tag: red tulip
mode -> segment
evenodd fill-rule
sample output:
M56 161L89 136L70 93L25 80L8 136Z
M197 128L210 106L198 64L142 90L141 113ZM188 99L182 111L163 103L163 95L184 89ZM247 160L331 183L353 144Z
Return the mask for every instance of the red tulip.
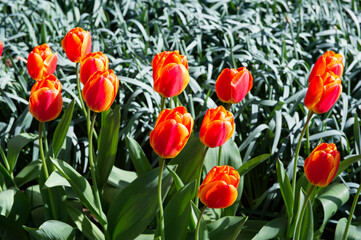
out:
M154 86L153 85L154 90L164 97L171 97L179 95L186 87L188 84L190 79L188 69L188 63L186 57L179 54L179 51L174 51L172 52L166 51L156 55L152 61L153 72Z
M82 95L84 100L86 104L92 111L96 112L100 112L108 110L114 101L119 87L119 81L118 77L114 74L113 70L106 70L104 71L97 71L89 78L82 91Z
M340 160L340 154L337 149L334 143L329 144L325 143L322 143L316 147L305 161L304 166L305 175L310 183L320 187L324 187L328 185L334 178L337 172L339 166Z
M3 49L3 43L4 42L0 41L0 60L1 58L1 57Z
M200 186L198 192L198 196L201 202L205 205L210 208L225 208L231 206L235 201L237 199L238 191L237 191L239 183L240 177L239 173L232 167L226 165L224 166L216 166L212 168Z
M319 57L314 66L312 70L309 78L309 82L311 82L314 77L318 76L322 76L328 72L332 72L336 75L340 77L342 76L343 71L344 67L343 62L343 56L340 54L336 54L332 51L328 51Z
M47 76L52 74L55 72L58 58L57 53L53 54L50 48L47 44L43 44L43 45L36 46L33 50L29 55L27 61L27 68L30 76L35 80L40 80Z
M328 72L322 76L317 76L310 81L309 85L308 90L306 94L304 102L307 108L312 111L316 113L321 114L326 112L330 110L330 109L336 102L340 96L342 91L341 78L332 72Z
M212 148L220 146L224 144L232 135L234 131L234 121L233 114L225 109L223 106L220 106L215 109L208 109L202 123L199 136L202 143L207 146Z
M50 121L56 118L60 113L62 109L63 103L61 93L61 84L59 80L53 75L48 75L43 79L36 82L33 86L31 90L29 101L29 111L37 120L41 122L45 122Z
M153 131L150 134L150 143L154 151L162 158L173 158L177 156L182 149L183 149L189 138L194 124L193 120L191 116L183 106L179 106L172 110L168 109L163 110L158 117Z
M109 60L107 56L101 52L97 52L93 53L89 53L81 60L80 77L80 81L85 85L90 76L97 71L101 71L108 70L109 64Z
M218 97L222 102L235 104L241 102L246 95L251 89L253 85L253 78L250 72L244 67L236 69L227 69L229 68L224 69L218 77L216 83L215 87L216 89L216 93Z
M86 31L79 27L78 27L69 31L62 40L61 43L62 47L66 53L66 54L70 61L77 63L80 62L85 55L91 52L91 46L92 44L90 32Z

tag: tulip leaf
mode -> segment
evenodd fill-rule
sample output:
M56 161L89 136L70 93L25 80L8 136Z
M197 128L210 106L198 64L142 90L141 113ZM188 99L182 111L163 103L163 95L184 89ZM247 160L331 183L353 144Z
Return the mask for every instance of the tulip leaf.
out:
M293 207L294 201L293 197L292 188L287 174L286 173L282 162L278 159L278 160L276 164L277 174L277 178L279 183L280 189L283 199L285 203L287 213L289 220L293 215Z
M44 223L37 229L24 226L24 228L30 235L32 237L35 239L42 240L71 240L75 239L75 232L73 228L69 225L60 221L54 220L49 220Z
M361 225L360 221L357 225L353 224L350 225L348 231L346 239L349 240L359 240L361 235ZM335 240L342 240L344 235L347 222L347 219L345 218L341 218L338 222L336 226L335 235Z
M182 187L183 189L184 184L180 177L177 174L174 170L173 170L167 165L166 167L167 169L170 173L173 179L175 186L178 192ZM173 167L176 168L176 166Z
M137 173L140 175L152 169L152 168L146 156L141 147L137 142L137 141L132 138L128 136L126 136L126 145L130 155L130 158L132 161Z
M314 231L313 214L312 205L310 199L308 199L306 208L303 217L303 219L300 219L300 213L303 205L305 201L306 195L302 188L300 195L299 193L298 210L296 224L294 233L293 238L294 239L313 239ZM297 229L299 224L300 226L300 231L298 236Z
M260 240L273 239L277 239L277 237L280 237L285 235L287 230L287 219L283 217L281 218L277 218L272 220L264 225L260 230L252 239L253 240Z
M77 195L86 208L88 208L90 212L94 215L101 224L106 224L106 219L101 209L98 209L91 187L87 180L82 176L66 162L54 158L50 158L53 163L62 176L69 182L73 190Z
M29 182L38 178L41 170L42 162L41 160L37 160L31 162L18 173L15 178L15 181L18 187L20 187Z
M10 214L14 201L15 190L11 189L10 189L0 192L0 215L7 217Z
M18 135L9 140L9 141L7 145L8 148L7 157L10 167L10 171L12 172L14 170L18 156L20 152L23 148L24 146L38 138L38 135L34 134L26 133L22 133Z
M121 169L118 168L114 166L113 167L109 176L108 180L108 184L117 188L122 189L129 185L132 182L137 178L137 174L136 173L132 171L128 171Z
M256 157L250 160L249 160L245 163L239 168L238 167L238 171L240 175L241 176L242 176L246 174L254 168L260 164L264 161L268 159L271 155L272 154L263 154L261 155Z
M108 213L108 229L113 239L133 239L144 231L154 218L158 208L158 196L157 192L158 186L158 178L159 168L156 168L140 176L121 191L114 199L114 200L110 206ZM172 183L172 179L167 169L163 172L162 189L162 195L164 199Z
M119 131L120 121L120 108L116 107L113 111L108 114L106 118L106 124L103 125L99 135L98 144L97 165L96 163L98 177L100 186L103 186L107 181L115 160L117 150L118 142Z
M322 191L318 194L317 198L321 203L323 208L324 214L324 216L322 224L319 230L320 233L322 233L324 229L324 228L329 220L343 204L345 204L349 198L350 194L348 189L344 184L340 183L334 183L322 189Z
M64 141L69 127L72 119L75 102L74 99L72 101L67 107L62 117L55 130L52 141L52 144L54 156L58 156L57 155Z
M105 237L101 230L92 222L90 221L88 217L79 210L76 208L68 204L67 208L67 212L68 212L70 217L73 221L79 230L80 231L89 239L100 240L105 240Z
M361 161L361 154L359 155L350 155L346 157L340 162L338 170L335 176L335 178L344 171L350 166L354 163Z
M71 186L67 180L61 174L56 171L53 171L49 177L44 184L44 185L43 189L54 188L52 187L62 186L71 187Z
M238 236L242 229L244 224L247 220L248 217L231 216L227 216L218 220L207 225L210 240L215 240L219 239L226 240L231 240L236 239L237 235Z

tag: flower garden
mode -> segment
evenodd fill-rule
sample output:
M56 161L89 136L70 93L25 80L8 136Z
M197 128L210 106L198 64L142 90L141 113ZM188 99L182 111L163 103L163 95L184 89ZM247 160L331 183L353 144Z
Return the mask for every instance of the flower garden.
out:
M131 1L32 1L1 2L0 57L0 239L9 239L222 239L361 239L361 184L361 134L360 130L361 76L360 60L361 38L361 4L357 1L254 1Z

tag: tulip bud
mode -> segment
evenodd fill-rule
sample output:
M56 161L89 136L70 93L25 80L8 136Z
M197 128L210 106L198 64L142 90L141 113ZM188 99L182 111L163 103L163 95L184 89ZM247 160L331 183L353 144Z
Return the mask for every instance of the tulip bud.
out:
M304 166L305 175L310 183L320 187L324 187L328 185L334 178L337 172L339 166L340 160L340 154L337 149L334 143L328 144L326 143L322 143L316 147L305 161Z
M240 177L239 173L232 167L226 165L222 166L216 166L212 168L205 178L200 187L198 191L198 196L201 202L205 205L210 208L225 208L231 206L235 201L237 199L238 191L237 191L239 183Z
M62 47L66 53L66 54L70 61L77 63L80 62L85 55L91 52L91 45L92 45L90 32L86 31L79 27L78 27L69 31L62 40L61 43Z
M41 122L45 122L50 121L58 117L62 109L63 103L61 92L61 84L59 80L53 75L48 75L43 79L36 82L33 86L31 90L29 101L29 111L37 120Z
M213 148L223 145L232 135L234 131L234 121L233 114L225 109L223 106L220 106L215 109L208 109L204 117L201 127L199 136L202 143L207 146Z
M45 77L54 73L56 69L57 63L58 58L57 53L53 54L50 48L47 44L43 44L43 45L36 46L33 50L29 55L27 61L27 67L29 74L33 79L37 81L42 79Z
M89 53L81 60L80 75L80 81L85 85L91 75L97 71L101 71L108 70L109 64L109 60L107 56L101 52L97 52L93 53Z
M96 112L100 112L108 110L114 101L118 91L119 85L119 81L118 77L114 74L113 70L106 70L102 71L98 71L93 74L88 80L85 85L82 91L82 95L84 100L86 104L92 111Z
M236 69L227 69L229 68L224 69L218 77L216 83L215 87L216 89L216 93L218 97L222 102L235 104L241 102L246 95L251 89L253 85L253 78L250 72L244 67Z
M193 127L194 122L191 116L183 106L179 106L172 110L168 109L163 110L159 115L156 122L154 129L150 134L150 143L154 151L162 158L173 158L177 156L182 149L183 149L189 138Z
M330 109L336 102L340 96L342 91L341 78L332 72L328 72L322 76L317 76L310 81L309 85L308 90L306 94L304 102L307 108L312 111L316 113L321 114L326 112L330 110Z
M309 78L309 82L311 82L314 78L318 76L322 76L328 72L332 72L336 75L340 77L342 76L343 71L344 67L343 62L343 56L340 54L336 54L332 51L327 51L326 53L319 57L314 66L310 74Z
M4 42L0 41L0 60L1 58L1 57L3 49L3 43Z
M188 84L190 79L188 69L188 63L186 57L179 54L179 51L175 51L171 52L170 51L166 51L156 55L152 61L153 72L154 86L153 85L154 90L164 97L171 97L179 95L186 87Z

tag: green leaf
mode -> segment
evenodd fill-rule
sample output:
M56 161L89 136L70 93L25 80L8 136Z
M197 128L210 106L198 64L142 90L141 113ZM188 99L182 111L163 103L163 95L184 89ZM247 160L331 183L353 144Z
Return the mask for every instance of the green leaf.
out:
M157 192L158 184L158 176L159 168L156 168L140 176L120 192L115 198L108 211L108 229L113 239L132 239L142 233L154 218L158 208L158 196ZM168 171L166 169L163 173L162 190L163 200L166 195L171 185L172 179Z
M289 220L293 215L293 207L294 201L293 197L292 188L287 174L286 173L282 162L278 159L277 163L276 164L277 174L277 178L280 186L280 190L284 201L285 203L287 213Z
M46 181L43 188L46 189L55 187L60 186L62 186L71 187L71 186L67 180L61 174L56 171L52 172L48 179Z
M120 108L116 107L113 111L108 114L106 118L106 124L103 125L101 129L98 141L98 145L97 164L96 164L99 186L103 186L107 181L115 160L118 145L118 141L120 121Z
M236 238L241 231L244 224L247 220L248 217L228 216L227 216L218 220L207 225L210 240L216 240L220 239L225 240L231 240L236 239Z
M252 240L257 240L276 239L277 237L281 237L285 235L287 230L287 219L282 217L283 218L277 218L272 220L264 225L257 234Z
M361 160L361 154L359 155L350 155L344 158L344 160L340 162L340 164L336 175L335 178L350 166L354 163L355 163Z
M67 208L67 212L68 212L70 217L73 221L81 233L82 232L88 239L97 240L104 240L105 238L104 234L102 232L94 223L90 221L88 217L79 210L76 208L68 204Z
M72 101L67 107L62 117L55 130L52 141L53 151L53 152L56 157L64 141L69 127L72 119L75 101L74 102L74 98Z
M263 154L248 161L241 166L238 170L238 171L241 177L242 176L246 174L254 168L266 160L272 155L270 154Z
M93 214L102 225L106 223L106 218L104 214L101 209L98 209L91 187L87 180L82 176L66 162L54 158L50 158L53 163L57 169L61 174L70 184L73 190L77 195L86 208Z
M174 195L167 205L164 211L165 230L165 239L178 240L176 239L182 240L186 238L187 233L187 229L190 218L191 208L191 200L195 197L196 191L196 185L195 180L185 186Z
M38 240L71 240L75 239L75 232L73 228L69 225L60 221L54 220L49 220L44 223L37 229L24 226L24 229L29 232L30 236Z
M14 196L16 192L16 191L12 189L10 189L0 192L0 215L7 217L10 213L14 202Z
M321 234L323 232L324 228L329 220L337 211L340 207L348 201L350 194L348 189L344 184L340 183L333 183L325 188L318 194L317 199L321 202L323 209L324 212L324 216L322 224L319 230Z
M301 189L301 193L299 195L299 202L298 207L299 205L298 211L297 218L293 239L313 239L314 231L313 215L312 206L310 199L308 199L306 208L303 217L300 222L300 213L303 205L305 201L306 195L303 190L304 189ZM300 223L300 228L301 228L299 236L295 236L297 235L297 228Z
M122 189L126 187L137 178L137 174L136 173L132 171L128 171L121 169L118 168L114 166L113 167L109 176L108 180L108 184L117 188Z
M129 154L137 173L140 175L152 169L152 168L149 162L140 145L132 138L128 136L126 136L126 145L129 152Z
M18 187L20 187L29 182L34 180L38 178L41 170L42 162L41 160L37 160L31 162L19 172L15 178L15 181Z
M174 184L177 190L178 191L185 186L184 185L184 184L180 177L179 177L175 171L174 171L167 165L166 167L167 169L170 173L173 179ZM176 169L177 165L173 167L175 168L173 169Z
M359 240L361 235L361 225L360 222L357 226L353 225L350 225L348 231L347 238L345 239L350 240ZM345 230L347 222L347 219L345 218L341 218L338 222L336 226L335 235L335 240L342 240Z
M10 167L10 171L12 172L14 170L18 156L23 147L27 145L29 143L37 139L38 135L34 134L26 133L22 133L18 135L9 140L8 144L7 145L8 148L7 157Z

